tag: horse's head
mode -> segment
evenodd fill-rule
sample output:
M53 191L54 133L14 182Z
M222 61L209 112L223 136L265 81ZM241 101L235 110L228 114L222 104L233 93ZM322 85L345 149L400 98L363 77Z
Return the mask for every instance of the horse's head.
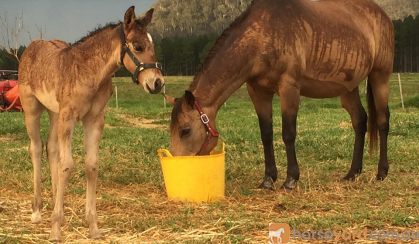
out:
M126 11L124 18L123 28L121 28L121 44L122 42L120 62L125 66L127 70L133 74L132 78L134 82L143 86L144 90L152 94L159 93L164 85L164 80L161 70L161 66L156 60L153 41L150 34L147 31L147 27L151 21L154 9L150 9L143 17L136 18L134 10L134 5Z
M170 128L171 132L171 144L170 151L174 156L197 155L208 155L213 148L217 145L218 139L218 133L215 128L215 113L206 108L207 112L203 110L190 91L186 91L183 97L176 99L166 96L167 101L174 105L171 116L171 124Z

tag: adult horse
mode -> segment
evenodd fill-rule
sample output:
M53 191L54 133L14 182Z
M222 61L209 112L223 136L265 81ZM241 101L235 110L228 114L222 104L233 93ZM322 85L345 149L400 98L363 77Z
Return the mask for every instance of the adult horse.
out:
M112 76L121 66L125 66L133 75L133 81L142 86L148 93L158 93L164 84L159 64L155 62L154 48L151 37L147 32L147 26L152 21L153 9L149 10L144 17L136 19L133 5L126 11L123 22L106 26L93 32L73 45L69 45L61 41L33 41L23 54L19 68L20 88L20 94L25 116L25 122L30 140L29 150L34 170L34 195L32 221L36 223L41 221L41 162L42 144L40 136L40 114L45 110L49 112L50 126L47 146L48 160L51 168L52 188L55 204L51 219L52 223L51 240L57 241L61 240L60 228L64 218L64 193L71 173L74 166L71 148L72 133L76 122L82 121L84 129L84 140L87 183L86 198L86 219L89 225L90 237L95 238L101 237L97 225L96 200L96 187L98 171L98 152L99 142L104 126L104 108L112 93Z
M389 130L389 114L388 105L389 87L388 83L392 70L394 51L394 42L392 22L381 8L371 0L321 0L317 1L305 0L254 0L248 8L220 37L210 52L201 71L197 74L185 95L176 101L172 112L171 129L171 152L175 155L198 155L208 154L217 143L218 135L215 124L216 113L230 95L246 82L248 91L258 116L265 159L265 176L260 187L273 189L273 184L277 179L277 171L274 154L272 120L272 101L274 94L279 94L282 117L282 137L286 147L287 163L287 175L283 188L294 189L300 175L295 151L296 123L300 100L300 96L315 98L327 98L340 96L342 105L350 115L355 133L355 141L351 168L344 178L349 180L361 173L365 136L367 129L367 115L361 103L359 95L359 83L368 76L368 100L370 144L373 148L377 141L377 129L380 137L380 152L377 179L382 180L386 177L389 169L387 155L387 138Z

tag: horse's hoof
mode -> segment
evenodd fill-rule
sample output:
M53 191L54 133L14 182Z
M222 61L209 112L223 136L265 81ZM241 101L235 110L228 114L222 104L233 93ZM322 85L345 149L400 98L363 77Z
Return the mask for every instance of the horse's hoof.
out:
M376 175L376 180L381 181L382 181L387 177L387 173L385 172L378 172L377 177Z
M263 181L259 186L260 189L265 189L274 191L275 189L274 184L274 180L270 177L265 177Z
M52 242L61 242L62 240L61 235L60 233L56 233L53 231L52 231L49 237L49 241Z
M33 212L31 216L31 222L35 224L41 223L42 220L41 213L38 211L34 212Z
M297 182L299 181L291 177L287 177L287 178L283 185L282 186L283 189L287 191L291 191L295 189L297 186Z
M344 179L341 180L346 181L355 181L356 178L358 174L356 174L352 172L348 172L346 176L342 178Z
M97 233L90 233L89 236L90 239L101 239L102 237L102 233L99 231L95 232Z
M102 234L100 230L98 229L94 229L96 230L91 230L89 236L90 239L100 239L102 238Z

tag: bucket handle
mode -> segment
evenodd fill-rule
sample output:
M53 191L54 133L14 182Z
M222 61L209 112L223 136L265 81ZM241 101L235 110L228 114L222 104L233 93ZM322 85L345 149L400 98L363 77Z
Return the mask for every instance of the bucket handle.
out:
M159 149L158 148L157 153L160 158L168 157L172 158L173 157L169 150L165 149Z

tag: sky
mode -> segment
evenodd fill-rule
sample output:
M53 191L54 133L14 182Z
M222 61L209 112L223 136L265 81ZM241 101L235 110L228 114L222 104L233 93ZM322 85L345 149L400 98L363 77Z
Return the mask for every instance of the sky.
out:
M34 39L39 39L40 35L39 29L41 29L44 35L43 39L59 39L71 43L78 40L100 25L105 25L108 23L122 21L125 12L130 6L134 5L137 16L141 15L151 8L156 1L154 0L0 0L0 16L8 19L9 25L15 23L15 17L20 15L23 11L23 25L24 29L20 36L21 45L29 45L29 35ZM0 22L0 32L4 30ZM0 36L0 42L3 42L2 34Z

